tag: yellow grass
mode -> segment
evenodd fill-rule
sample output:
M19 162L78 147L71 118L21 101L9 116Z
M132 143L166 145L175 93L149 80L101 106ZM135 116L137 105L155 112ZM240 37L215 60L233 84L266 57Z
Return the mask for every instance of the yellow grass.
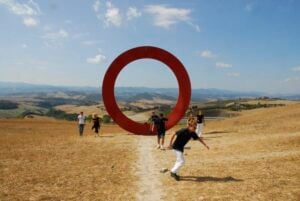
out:
M185 152L186 163L179 173L182 177L181 181L177 182L170 177L168 173L158 173L163 168L171 169L175 159L171 150L162 151L155 149L156 137L144 137L129 135L125 131L114 125L104 126L101 132L104 137L94 138L90 129L91 125L87 125L84 138L78 138L76 123L72 122L45 120L0 120L0 200L164 200L168 201L179 200L300 200L300 104L290 104L283 107L260 109L242 112L240 116L224 120L206 122L204 135L205 141L210 145L211 150L206 150L199 142L195 141L189 143ZM179 128L178 126L167 133L169 133Z
M0 120L0 200L118 200L125 199L132 200L134 195L131 193L135 187L131 170L135 156L134 139L130 136L115 134L123 131L116 127L109 126L103 129L105 136L95 139L90 130L90 125L87 126L87 135L80 139L77 135L76 123L52 121L52 122L33 120Z
M168 195L173 194L176 200L300 200L300 104L277 108L267 109L261 109L243 112L241 116L226 120L209 122L206 126L204 136L206 141L212 149L208 151L198 142L190 142L191 149L186 149L186 164L181 171L184 181L178 182L174 182L170 178L163 176L164 185L166 189L165 198L168 201ZM175 158L172 154L167 152L161 162L167 167L172 167ZM155 153L159 156L162 153Z

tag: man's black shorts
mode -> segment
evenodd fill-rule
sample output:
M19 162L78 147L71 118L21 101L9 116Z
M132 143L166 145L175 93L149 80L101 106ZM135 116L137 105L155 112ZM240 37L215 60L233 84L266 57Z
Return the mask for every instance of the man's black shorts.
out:
M160 137L165 137L165 135L166 131L162 130L158 130L157 132L157 136Z

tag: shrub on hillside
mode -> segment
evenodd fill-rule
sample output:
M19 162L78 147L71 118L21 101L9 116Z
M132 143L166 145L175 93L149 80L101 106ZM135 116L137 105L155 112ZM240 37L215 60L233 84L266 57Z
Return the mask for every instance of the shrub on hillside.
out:
M105 114L104 116L103 114L102 121L104 123L111 123L111 117L109 115Z

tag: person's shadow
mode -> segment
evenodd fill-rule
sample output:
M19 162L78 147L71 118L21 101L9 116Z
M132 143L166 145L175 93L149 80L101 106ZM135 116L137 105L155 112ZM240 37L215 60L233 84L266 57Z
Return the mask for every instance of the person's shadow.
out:
M237 179L233 177L230 176L221 178L217 177L207 176L203 177L197 176L180 176L180 181L186 181L203 182L240 182L244 180L238 179Z

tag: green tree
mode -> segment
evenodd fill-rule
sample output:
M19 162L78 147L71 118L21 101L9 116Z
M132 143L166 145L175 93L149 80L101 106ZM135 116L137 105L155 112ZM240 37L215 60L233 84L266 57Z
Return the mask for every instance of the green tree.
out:
M103 114L102 121L104 123L111 123L111 117L109 115L105 114L104 116Z

